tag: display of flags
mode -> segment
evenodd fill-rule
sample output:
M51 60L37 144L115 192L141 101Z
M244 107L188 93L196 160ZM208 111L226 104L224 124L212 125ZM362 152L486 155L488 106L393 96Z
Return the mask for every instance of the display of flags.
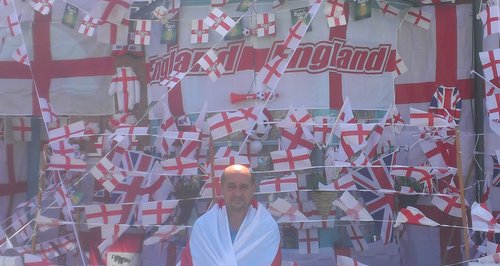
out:
M273 13L260 13L258 14L257 15L257 37L262 37L275 35L276 31L275 18L275 14Z
M362 203L361 203L352 196L349 192L345 191L340 198L334 201L333 204L343 210L346 216L341 217L340 220L352 220L359 221L357 220L366 221L373 221L372 217L364 207Z
M292 174L286 176L274 178L263 180L260 181L259 186L259 191L262 192L274 192L293 191L297 191L298 189L297 177L294 173L290 173Z
M499 48L488 51L479 52L479 57L481 61L483 68L484 73L484 77L489 81L500 78L500 48Z
M456 124L459 124L461 111L462 101L460 94L459 89L455 87L438 86L435 93L434 93L429 107L429 111L436 114L446 117L449 115L454 119Z
M192 20L191 39L191 44L196 44L207 43L209 39L209 29L208 25L203 22L203 20L199 19L194 19L196 20Z

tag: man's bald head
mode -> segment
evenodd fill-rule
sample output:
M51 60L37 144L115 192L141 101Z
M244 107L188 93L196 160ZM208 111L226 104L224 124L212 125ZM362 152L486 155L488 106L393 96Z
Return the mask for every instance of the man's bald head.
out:
M231 165L226 168L225 169L222 174L221 177L221 184L224 184L225 180L228 175L236 174L240 174L245 175L250 177L251 179L252 184L255 184L255 179L252 174L249 168L243 165L235 164L236 165Z

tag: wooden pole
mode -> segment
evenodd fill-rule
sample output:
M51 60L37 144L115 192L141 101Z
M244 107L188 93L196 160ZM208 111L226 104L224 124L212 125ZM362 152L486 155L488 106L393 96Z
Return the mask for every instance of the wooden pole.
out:
M207 160L208 161L210 162L210 177L212 184L212 203L209 205L212 206L216 203L217 198L216 195L216 181L214 178L214 153L215 155L214 147L215 149L213 139L211 135L209 135L209 152Z
M464 260L469 260L470 256L470 246L468 234L468 226L467 215L466 211L465 202L464 183L462 171L461 151L460 140L460 130L458 124L455 128L455 133L456 141L455 139L456 147L457 171L460 193L460 198L462 217L462 225L463 239L465 247L465 256Z
M40 167L38 179L38 183L37 200L36 198L37 206L36 216L37 218L41 210L41 208L43 192L45 184L44 185L46 168L48 157L48 149L47 145L44 145L42 152L40 156ZM36 246L37 228L36 230L37 225L35 222L34 230L31 242L31 247L33 255L35 252Z

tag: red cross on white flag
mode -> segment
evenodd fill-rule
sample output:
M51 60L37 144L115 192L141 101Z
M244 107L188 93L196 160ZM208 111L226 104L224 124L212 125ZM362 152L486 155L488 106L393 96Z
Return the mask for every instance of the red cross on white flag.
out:
M437 226L440 224L426 217L421 211L414 207L409 206L406 208L402 208L398 213L397 217L395 221L394 227L397 227L403 223L432 226Z
M431 204L437 207L438 209L451 216L458 217L462 217L461 204L461 197L459 196L446 195L438 196L434 195L432 199ZM466 200L465 202L464 200L466 206L468 207L469 205Z
M308 218L304 214L298 210L297 206L292 204L285 200L278 197L275 201L269 204L268 210L271 215L278 218L277 223L286 222L290 222L294 221L307 222Z
M236 132L239 132L247 128L247 124L246 120L241 112L237 111L235 112L221 112L214 115L207 119L207 123L208 123L211 135L214 140L216 140Z
M373 129L377 124L372 123L370 124L340 124L340 136L342 143L348 145L354 152L354 153L362 149L367 144L366 140L368 136L369 136Z
M101 225L101 238L104 239L98 246L97 248L98 248L100 254L105 254L109 247L116 242L121 235L130 227L130 225L116 224L107 224L105 225Z
M96 28L99 23L99 19L90 17L89 13L88 15L87 13L84 17L82 22L80 26L79 25L78 33L88 36L93 36Z
M43 121L44 123L48 123L53 122L57 120L57 116L53 110L51 104L44 98L39 98L39 103L42 115Z
M474 202L471 207L472 226L472 230L474 231L491 232L500 233L500 224L497 223L491 212L486 205L486 203L480 203Z
M337 178L332 180L333 181L329 184L325 185L321 183L318 184L319 188L317 189L324 191L333 191L352 190L356 190L356 184L353 178L351 173L347 173Z
M29 4L37 11L43 15L48 15L51 10L54 3L54 0L30 0Z
M53 155L52 157L51 155L49 161L48 166L48 170L70 171L82 172L86 170L86 164L83 160L66 156Z
M483 29L484 37L500 32L500 9L498 5L491 6L487 5L486 4L486 8L477 15L481 18L484 27Z
M296 169L306 169L311 167L311 162L309 156L309 150L302 148L290 150L282 151L274 151L270 153L274 167L274 171L288 171Z
M163 225L152 235L144 241L144 245L151 245L167 239L181 231L185 229L187 227L182 226L170 225Z
M124 204L102 204L100 205L90 205L84 206L86 220L88 228L99 227L105 224L119 224L123 216L129 216L124 210Z
M213 49L209 49L206 54L202 56L198 62L198 63L206 72L209 76L212 81L216 81L225 71L225 69L222 63Z
M160 21L160 23L164 25L168 23L169 17L168 9L162 5L157 7L156 7L154 11L152 12L155 17Z
M229 157L217 158L213 160L213 165L209 165L208 169L210 170L211 167L213 167L215 177L221 177L221 176L223 172L227 167L231 165L238 164L243 165L247 167L250 167L250 163L247 157L245 156L231 156Z
M273 13L261 13L257 14L257 37L273 36L276 32L275 19L275 14Z
M265 64L259 72L256 77L257 82L267 85L271 90L275 88L280 80L282 75L286 68L287 62L284 57L276 56Z
M48 131L49 138L49 142L55 142L66 139L72 138L81 137L84 135L85 127L84 121L79 121L59 128L53 129Z
M431 22L432 14L429 13L422 10L418 8L410 7L407 13L404 18L404 20L417 26L423 29L427 30L430 28Z
M90 174L109 192L113 191L115 188L127 175L125 171L120 171L116 170L115 166L105 157L104 157L90 170Z
M136 28L134 34L134 44L147 45L149 45L151 41L151 31L152 21L150 20L137 20L136 23Z
M493 80L494 79L498 79L500 76L500 49L494 49L489 51L479 52L479 56L482 64L485 78L489 81Z
M12 119L12 129L13 139L17 141L31 141L31 131L32 133L31 126L31 118L29 117L15 117L13 118Z
M21 29L19 21L17 16L17 13L14 13L6 17L7 27L8 25L10 35L13 36L15 36L21 33Z
M283 43L283 46L293 51L295 51L306 32L308 27L308 25L302 20L298 20L289 30L289 32Z
M414 126L435 127L453 127L455 124L453 117L444 117L440 115L429 112L422 111L414 108L410 108L410 125Z
M500 135L500 123L499 125L500 117L500 93L493 93L489 95L486 95L486 106L490 123L490 127L496 134Z
M164 201L160 201L141 203L140 207L141 219L141 225L160 225L166 222L169 217L173 214L176 207L178 203L178 200L166 200Z
M397 8L391 5L385 1L383 0L376 0L376 1L382 12L386 16L394 18L399 16L399 14L400 10Z
M134 105L140 102L140 84L139 80L132 67L119 67L116 69L116 73L113 77L109 89L109 94L112 95L117 94L118 107L119 111L126 113L133 109Z
M204 20L204 23L210 27L212 29L218 32L220 35L225 36L236 24L236 22L225 13L221 10L217 8L214 8L208 15Z
M319 253L319 240L318 229L316 228L312 228L310 229L306 229L298 230L299 253L300 254L315 254Z
M206 180L200 192L200 197L205 198L212 198L215 193L215 197L221 197L221 186L220 177L213 177L215 178L210 178Z
M214 158L218 158L231 157L238 156L238 152L234 150L229 147L220 147L217 151L214 156Z
M163 173L166 175L194 175L198 174L198 164L197 160L183 157L175 157L177 158L173 158L162 161L161 164L164 171Z
M350 221L345 227L351 243L352 244L355 251L361 251L368 250L369 247L359 226L360 223L357 221Z
M315 123L313 120L312 116L308 111L307 109L303 108L290 108L287 113L287 114L286 118L279 122L276 126L286 128L292 127L307 126L311 131Z
M432 167L445 167L452 164L449 163L455 159L451 155L449 149L450 147L443 142L445 141L433 139L422 139L418 142L420 147L421 147L427 158Z
M323 146L327 145L328 135L331 132L333 123L334 122L332 117L321 116L317 116L313 119L315 124L313 127L313 134L316 144Z
M259 191L262 192L274 192L293 191L297 191L298 187L297 182L297 177L294 173L290 173L292 174L286 176L274 178L269 179L261 180L259 184Z
M355 220L355 221L359 220L364 221L373 221L373 218L364 207L362 203L355 198L347 191L345 191L340 198L334 201L333 205L337 206L345 212L345 216L341 217L340 220Z
M306 126L300 126L296 127L284 128L279 128L281 145L281 149L284 150L301 148L305 148L311 151L315 146L314 137Z
M207 43L209 39L209 30L208 32L209 27L200 19L199 19L192 20L191 36L191 40L190 38L192 44L196 44Z
M401 176L415 179L419 183L424 184L424 188L429 194L433 192L434 183L433 182L433 175L431 174L432 168L424 166L395 166L391 168L391 175L396 176Z
M337 18L343 15L344 15L344 11L345 1L343 0L328 0L324 5L323 14L327 16L328 17L337 17Z

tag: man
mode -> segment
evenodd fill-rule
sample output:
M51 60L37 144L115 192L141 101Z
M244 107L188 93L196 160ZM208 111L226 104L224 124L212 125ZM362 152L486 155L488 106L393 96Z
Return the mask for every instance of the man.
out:
M208 211L197 220L193 226L190 239L181 256L181 265L236 265L240 266L245 265L281 265L280 236L277 224L264 206L254 200L253 196L256 190L256 182L248 168L241 165L233 165L226 168L221 177L221 191L224 198L220 200Z

